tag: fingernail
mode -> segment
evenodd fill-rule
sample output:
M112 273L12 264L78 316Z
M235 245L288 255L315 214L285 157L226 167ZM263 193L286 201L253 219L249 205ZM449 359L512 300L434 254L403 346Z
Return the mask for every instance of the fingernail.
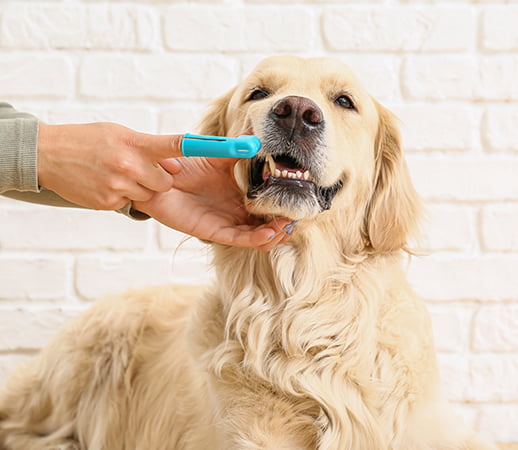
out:
M277 234L274 234L268 238L268 240L272 240L276 235Z
M284 229L282 230L288 230L289 228L293 228L297 223L297 221L293 221L282 228Z
M179 159L173 158L173 161L177 164L181 166L183 165L177 160Z

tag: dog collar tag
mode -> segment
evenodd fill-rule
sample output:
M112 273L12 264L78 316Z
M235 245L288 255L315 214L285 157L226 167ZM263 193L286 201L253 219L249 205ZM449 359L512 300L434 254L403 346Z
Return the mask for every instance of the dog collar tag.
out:
M257 154L261 147L261 141L255 135L242 135L236 138L230 137L210 136L206 136L190 134L184 134L182 142L182 154L185 156L225 157L230 158L251 158Z

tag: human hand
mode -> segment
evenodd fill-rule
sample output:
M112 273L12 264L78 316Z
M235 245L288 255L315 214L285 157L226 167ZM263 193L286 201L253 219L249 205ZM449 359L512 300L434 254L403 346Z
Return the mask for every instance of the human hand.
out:
M140 133L114 123L93 123L73 125L39 125L38 146L38 181L40 185L53 191L69 201L89 208L110 210L119 209L131 201L134 208L149 215L167 226L202 239L231 245L269 250L289 238L289 220L280 218L266 224L248 214L244 207L242 194L237 187L231 175L236 159L204 158L181 158L182 165L170 158L182 156L181 149L182 135L152 135Z
M38 184L55 192L67 200L79 205L94 209L113 210L121 208L130 201L151 199L154 193L168 191L173 183L173 178L158 162L164 159L181 155L181 135L162 136L139 133L123 126L112 123L94 123L90 124L58 125L39 125L38 142Z
M225 158L180 158L180 160L168 160L160 162L173 176L174 184L170 191L155 193L150 200L133 202L134 208L151 216L167 226L202 239L239 247L250 247L265 251L269 251L278 244L289 239L292 228L291 221L284 218L277 218L266 224L246 211L243 201L243 194L236 185L231 173L237 160Z

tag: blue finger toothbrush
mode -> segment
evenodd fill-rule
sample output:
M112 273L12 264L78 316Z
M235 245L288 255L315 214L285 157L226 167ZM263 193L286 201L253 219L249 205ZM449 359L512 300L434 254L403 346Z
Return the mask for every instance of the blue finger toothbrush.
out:
M182 154L187 157L192 156L218 157L237 158L251 158L258 153L261 147L261 141L255 135L242 135L236 138L230 137L210 136L196 135L187 133L183 136L182 145Z

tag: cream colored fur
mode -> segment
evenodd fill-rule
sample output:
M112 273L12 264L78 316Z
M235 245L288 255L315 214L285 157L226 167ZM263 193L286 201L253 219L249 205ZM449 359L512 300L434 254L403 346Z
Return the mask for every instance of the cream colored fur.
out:
M306 211L297 224L291 240L267 252L213 245L216 282L207 289L177 286L144 289L101 300L83 315L68 324L38 358L16 370L0 393L0 448L10 450L71 449L108 450L238 450L266 449L381 450L479 450L496 448L465 428L452 412L441 392L429 316L424 305L406 281L401 258L409 235L415 230L420 206L403 158L398 130L393 116L369 96L345 66L333 60L303 60L292 57L267 58L243 83L216 101L202 123L201 133L222 135L237 134L250 127L263 139L268 132L262 121L275 100L290 94L309 97L322 109L326 122L322 180L329 184L344 174L346 181L327 212ZM330 100L342 88L353 94L359 113L341 110ZM272 89L271 97L255 102L244 101L245 94L256 85ZM269 216L268 203L247 199L248 210ZM236 169L237 182L246 189L248 162L243 160ZM287 210L284 214L293 217L301 212Z

